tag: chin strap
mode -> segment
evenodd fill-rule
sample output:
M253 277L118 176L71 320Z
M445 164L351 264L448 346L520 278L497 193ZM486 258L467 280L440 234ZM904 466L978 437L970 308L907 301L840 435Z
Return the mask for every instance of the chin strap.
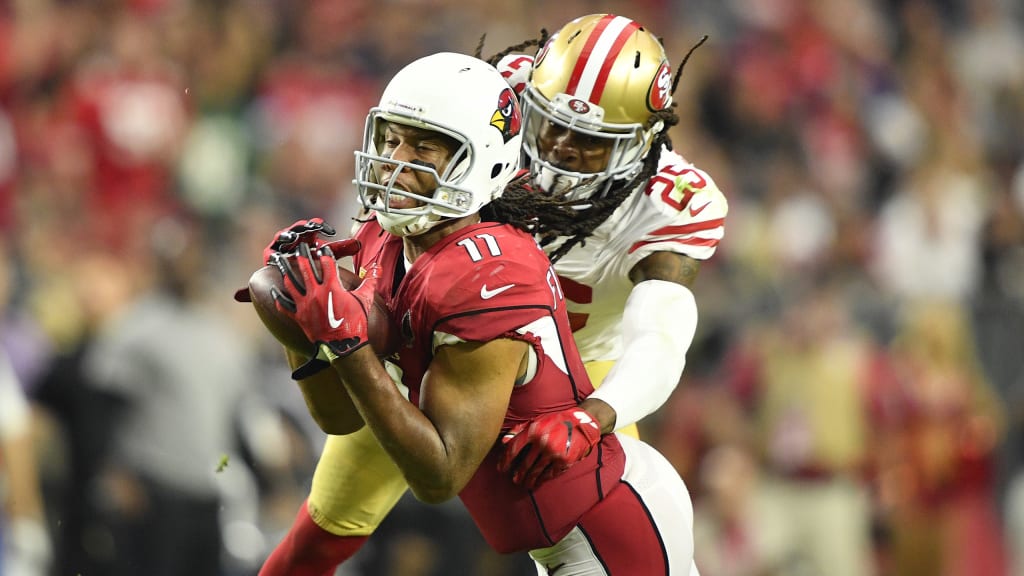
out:
M666 401L677 385L685 365L685 355L692 342L696 330L698 315L695 299L691 291L681 284L658 280L645 280L636 285L627 300L622 321L622 337L625 351L599 388L590 396L606 402L616 411L616 429L635 423L656 410Z

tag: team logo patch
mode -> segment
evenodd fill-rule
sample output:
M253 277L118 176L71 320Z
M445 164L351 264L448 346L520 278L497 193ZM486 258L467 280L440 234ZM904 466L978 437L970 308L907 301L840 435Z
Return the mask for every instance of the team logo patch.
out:
M492 115L490 124L496 128L501 132L503 139L506 143L512 138L520 133L522 121L520 109L516 98L512 89L508 88L503 90L499 96L496 110Z
M662 62L652 82L648 95L648 106L651 111L657 111L662 110L668 107L671 97L671 87L672 81L671 72L667 60Z
M575 98L569 101L568 106L575 112L579 114L587 114L590 110L590 105L585 101Z
M414 335L411 317L411 311L407 310L404 315L401 322L401 336L406 347L411 347L414 342Z

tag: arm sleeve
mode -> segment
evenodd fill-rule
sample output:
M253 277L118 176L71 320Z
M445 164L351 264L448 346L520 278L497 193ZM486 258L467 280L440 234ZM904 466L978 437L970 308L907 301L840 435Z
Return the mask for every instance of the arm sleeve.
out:
M628 296L623 316L623 331L624 353L605 379L603 385L590 396L602 400L616 411L616 429L636 422L659 408L668 398L679 382L685 363L685 356L695 334L698 316L695 300L691 291L681 284L659 280L646 280L636 285Z

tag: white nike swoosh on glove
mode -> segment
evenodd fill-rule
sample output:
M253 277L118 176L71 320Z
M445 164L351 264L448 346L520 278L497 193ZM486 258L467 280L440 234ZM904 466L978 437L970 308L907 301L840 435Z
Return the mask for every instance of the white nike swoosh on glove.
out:
M329 292L328 297L327 307L328 317L328 321L331 328L335 329L341 326L344 321L344 317L339 319L335 318L334 314L333 297L333 292Z

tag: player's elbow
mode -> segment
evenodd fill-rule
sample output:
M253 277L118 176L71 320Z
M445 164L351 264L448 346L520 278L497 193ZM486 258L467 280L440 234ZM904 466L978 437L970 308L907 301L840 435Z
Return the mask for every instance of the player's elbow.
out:
M426 480L411 479L407 477L410 488L414 496L419 500L428 504L441 504L457 496L463 486L456 484L450 475L440 474L429 474Z
M323 432L330 435L340 436L353 433L359 430L363 427L362 424L357 426L348 424L339 425L330 423L326 424L320 423L320 427Z
M435 488L411 487L413 495L419 500L428 504L441 504L453 498L457 495L457 491L441 488Z

